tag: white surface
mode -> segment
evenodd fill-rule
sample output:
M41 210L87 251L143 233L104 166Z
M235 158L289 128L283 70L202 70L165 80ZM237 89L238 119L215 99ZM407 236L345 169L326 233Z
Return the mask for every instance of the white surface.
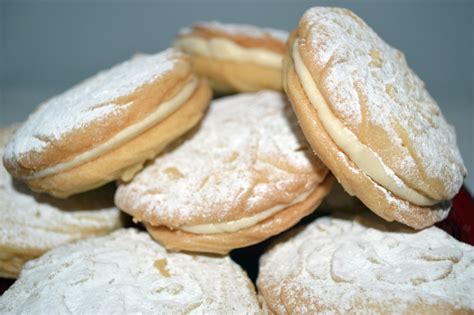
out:
M105 237L95 238L60 247L27 264L15 284L0 297L0 313L5 314L188 314L259 314L259 306L254 290L247 276L238 265L227 256L223 257L204 256L179 253L169 253L146 233L131 229L121 229Z
M458 241L439 228L432 227L416 232L406 227L385 221L370 214L360 216L343 218L331 217L323 217L311 223L292 238L273 247L261 257L259 277L257 283L259 288L268 286L267 293L282 302L282 305L273 305L278 313L284 313L286 305L293 305L293 312L300 314L312 314L315 306L322 313L364 313L376 313L381 310L389 314L403 314L417 312L406 308L411 304L439 305L449 304L469 312L474 309L473 293L474 270L471 263L474 258L474 247ZM360 309L361 305L369 308L374 305L379 309ZM301 301L311 301L314 303L301 303Z

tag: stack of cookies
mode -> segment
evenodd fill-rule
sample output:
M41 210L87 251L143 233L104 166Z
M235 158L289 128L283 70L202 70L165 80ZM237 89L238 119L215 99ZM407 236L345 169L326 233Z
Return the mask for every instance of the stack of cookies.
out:
M0 276L19 279L0 299L0 313L179 313L204 314L424 313L474 313L474 247L457 241L433 225L447 217L452 199L459 190L466 173L453 130L417 75L409 68L402 53L385 43L365 22L347 9L314 7L305 12L293 33L251 26L201 22L179 32L173 47L155 55L138 55L83 82L40 105L23 125L0 129L4 168L0 168L0 226ZM285 231L315 211L335 186L345 191L340 200L354 195L365 207L350 202L336 207L347 211L326 216L292 230L275 240L261 258L256 290L244 271L227 255L231 250L256 244ZM142 225L127 228L119 210L132 216L134 222Z

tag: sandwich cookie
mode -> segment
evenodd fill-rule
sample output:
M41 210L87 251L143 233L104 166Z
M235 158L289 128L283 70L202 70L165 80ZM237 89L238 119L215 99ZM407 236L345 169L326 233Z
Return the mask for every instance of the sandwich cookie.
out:
M472 284L474 280L474 247L458 241L437 227L431 227L421 231L415 231L398 223L389 223L368 212L364 216L336 217L323 217L310 224L294 236L273 246L261 257L257 286L265 306L270 314L445 314L472 314L474 310L474 288Z
M106 236L82 241L55 249L36 260L29 262L14 285L0 297L0 313L31 314L194 314L260 314L260 309L253 284L242 269L228 257L197 256L178 253L170 253L151 239L147 233L131 229L123 229Z
M143 222L152 236L169 249L226 254L233 249L257 243L289 228L305 216L313 212L330 189L333 179L324 165L309 151L309 147L300 131L290 105L282 93L270 91L264 91L254 94L242 94L219 99L213 102L200 127L191 134L177 147L158 157L130 182L119 186L114 199L118 207L133 216L134 220Z
M56 199L46 195L33 193L22 183L14 180L0 164L0 277L16 278L25 262L41 255L47 251L62 244L93 236L104 235L121 226L120 211L114 207L113 201L114 187L109 185L100 189L77 195L68 199ZM3 154L4 146L17 127L5 127L0 129L0 154Z
M450 207L450 200L460 188L466 171L457 146L454 129L445 120L437 104L431 97L418 77L408 66L402 53L386 44L367 24L349 10L336 8L319 8L315 7L305 12L296 31L292 34L284 64L284 85L305 135L315 152L334 174L345 190L359 198L367 207L388 221L398 221L417 229L427 227L446 217Z
M18 130L7 145L3 160L6 168L13 176L25 182L31 189L63 198L79 192L87 191L119 178L125 181L130 180L146 160L152 158L174 139L182 135L200 120L211 97L211 92L206 82L193 74L191 65L187 57L180 52L170 49L154 55L141 55L100 73L84 81L66 92L43 103Z
M196 73L208 78L211 85L217 92L221 93L258 91L264 89L283 90L282 83L282 60L286 50L287 32L278 30L247 25L224 24L217 22L199 22L192 27L181 30L173 45L188 54L190 54Z

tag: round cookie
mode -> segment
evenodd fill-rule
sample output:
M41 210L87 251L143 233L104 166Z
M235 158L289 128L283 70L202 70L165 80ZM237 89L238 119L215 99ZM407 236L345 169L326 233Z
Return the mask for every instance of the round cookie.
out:
M25 185L11 178L7 171L0 164L0 277L16 278L25 262L41 255L47 251L62 244L93 236L104 235L121 226L121 218L119 210L114 207L113 201L114 187L109 185L97 190L77 195L68 199L60 200L44 195L31 192ZM0 128L0 154L3 154L4 147L9 138L18 126Z
M131 229L123 229L106 236L87 240L64 246L51 251L38 259L28 263L13 286L0 297L0 313L51 314L73 313L78 314L260 314L260 309L254 287L243 270L228 257L220 257L189 255L180 253L169 253L162 247L151 239L148 234Z
M474 280L474 247L458 241L437 227L431 227L421 231L414 231L398 223L389 223L368 212L364 216L336 217L323 217L310 224L293 236L273 246L261 257L259 275L257 282L258 289L264 303L270 314L314 314L318 313L345 314L351 313L366 314L470 314L474 311L474 288L472 284Z
M201 22L194 24L192 28L181 29L173 45L190 55L196 72L201 75L208 78L210 83L214 90L220 93L243 92L249 92L267 89L282 91L282 61L286 48L287 32L268 28L260 28L255 26L242 24L224 24L215 22Z
M150 234L169 249L217 253L224 254L235 248L244 247L264 240L289 228L305 216L313 212L330 189L333 179L324 165L309 151L309 147L300 131L290 105L282 93L270 91L264 91L252 94L241 94L214 100L201 125L180 144L165 154L159 156L130 182L119 186L114 199L118 207L133 216L134 220L144 222Z
M446 217L450 207L450 200L460 188L466 172L458 149L454 130L445 120L438 106L426 90L423 83L408 66L402 53L386 44L376 33L351 11L338 8L316 8L307 10L300 21L299 28L293 32L288 44L289 49L284 61L284 85L305 135L315 152L334 174L347 192L356 196L375 213L389 221L397 221L418 229L429 226Z
M168 144L194 126L201 118L211 97L211 92L206 82L194 75L188 57L172 48L154 55L140 55L100 73L80 83L66 92L43 103L38 108L19 129L8 144L3 159L6 168L15 177L25 182L31 189L63 198L79 192L87 191L119 178L126 181L132 178L146 160L152 158Z

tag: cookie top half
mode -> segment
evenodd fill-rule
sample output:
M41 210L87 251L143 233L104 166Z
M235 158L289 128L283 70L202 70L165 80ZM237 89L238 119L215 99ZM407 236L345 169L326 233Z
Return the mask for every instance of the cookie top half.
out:
M457 146L454 129L446 121L437 104L427 91L423 82L408 65L403 54L383 41L365 22L348 9L316 7L306 11L301 19L291 47L291 56L302 85L312 104L317 110L319 119L332 139L351 160L374 180L396 195L419 206L432 205L442 200L448 200L456 194L462 184L466 171Z
M474 270L472 266L474 259L474 247L457 241L439 228L433 227L420 231L414 231L397 223L388 223L368 212L364 215L327 217L321 218L310 224L293 236L278 243L263 255L260 261L259 277L257 282L259 290L269 308L277 314L287 313L312 314L316 312L341 314L354 312L371 313L411 313L422 314L464 312L468 313L474 311L473 293Z
M35 260L28 263L13 286L0 297L0 313L32 313L117 314L128 313L161 314L179 313L194 314L259 314L259 307L254 287L242 269L228 257L216 257L169 253L162 247L151 239L149 234L132 229L123 229L104 237L91 239L60 247Z

